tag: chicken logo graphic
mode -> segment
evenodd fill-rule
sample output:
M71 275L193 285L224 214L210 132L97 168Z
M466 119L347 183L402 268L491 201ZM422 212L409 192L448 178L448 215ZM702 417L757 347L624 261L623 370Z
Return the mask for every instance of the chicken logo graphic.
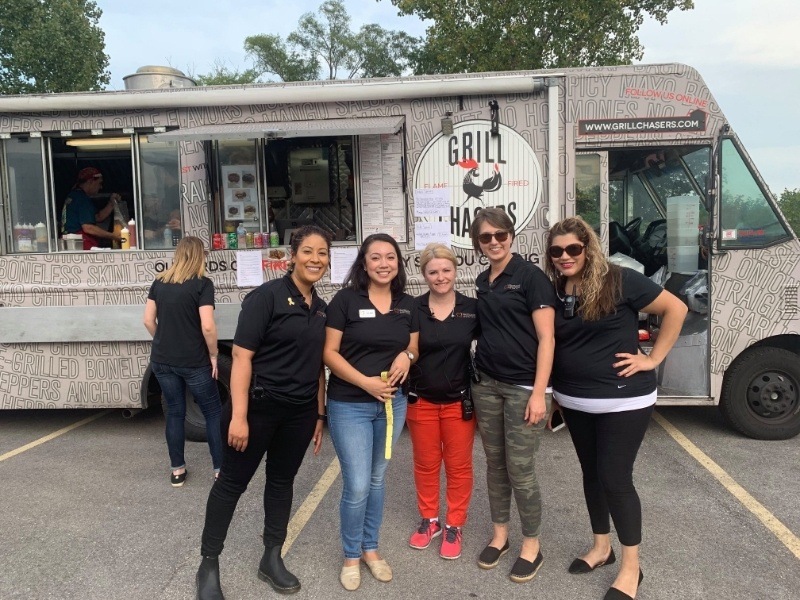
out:
M464 177L462 187L467 197L461 203L462 206L471 199L479 200L483 206L485 204L482 198L483 192L495 192L501 188L503 179L500 170L499 165L495 163L493 173L491 176L483 180L480 184L476 183L480 175L478 162L471 158L458 161L458 165L468 171Z

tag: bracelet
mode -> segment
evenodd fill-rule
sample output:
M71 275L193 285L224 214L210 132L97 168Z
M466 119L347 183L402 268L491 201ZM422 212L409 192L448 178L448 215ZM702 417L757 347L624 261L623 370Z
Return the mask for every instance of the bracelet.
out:
M327 422L327 414L318 414L317 420L324 422Z

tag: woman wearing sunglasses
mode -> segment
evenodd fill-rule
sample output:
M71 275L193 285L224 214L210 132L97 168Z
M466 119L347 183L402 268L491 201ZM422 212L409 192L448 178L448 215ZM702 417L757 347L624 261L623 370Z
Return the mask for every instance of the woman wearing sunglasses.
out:
M479 382L473 384L472 391L479 429L487 460L487 483L493 530L492 539L479 556L479 567L493 569L510 547L508 529L511 497L513 493L521 521L523 538L520 554L510 573L511 580L520 583L533 579L543 560L539 542L541 519L541 497L535 471L535 456L541 433L546 426L549 400L546 390L551 371L554 349L554 308L556 300L552 286L541 269L511 251L514 234L513 222L501 208L486 208L477 214L469 230L475 250L488 258L489 266L476 280L478 313L481 332L477 342L476 360Z
M569 566L569 573L582 574L617 561L610 543L610 516L614 523L622 548L620 571L605 596L605 600L628 600L634 598L643 577L639 564L639 546L641 539L641 504L632 480L633 465L656 403L656 378L654 370L664 359L678 337L687 309L679 299L636 271L610 264L603 254L598 237L589 225L578 216L556 223L549 231L547 271L554 282L558 301L556 316L556 348L553 372L554 405L560 405L582 468L584 492L594 538L592 548ZM638 312L660 315L662 319L658 337L649 356L638 349Z

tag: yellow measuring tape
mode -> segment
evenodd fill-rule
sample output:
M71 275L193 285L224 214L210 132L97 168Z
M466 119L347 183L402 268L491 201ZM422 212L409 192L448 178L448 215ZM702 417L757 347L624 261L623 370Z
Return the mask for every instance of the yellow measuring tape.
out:
M392 400L391 398L385 402L386 420L387 426L385 448L385 457L387 460L391 459L392 451L393 425L393 415ZM385 382L387 382L389 378L389 372L384 370L381 374L381 379Z

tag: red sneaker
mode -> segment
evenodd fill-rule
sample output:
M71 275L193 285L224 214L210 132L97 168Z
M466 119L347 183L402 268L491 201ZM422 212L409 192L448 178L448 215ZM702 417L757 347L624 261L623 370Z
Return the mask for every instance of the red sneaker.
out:
M462 536L461 528L452 526L448 526L446 529L445 535L441 545L440 556L444 559L456 559L461 556Z
M419 549L426 549L430 544L432 539L439 536L442 532L442 528L438 521L439 520L423 519L422 520L419 527L410 537L409 544L412 548Z

